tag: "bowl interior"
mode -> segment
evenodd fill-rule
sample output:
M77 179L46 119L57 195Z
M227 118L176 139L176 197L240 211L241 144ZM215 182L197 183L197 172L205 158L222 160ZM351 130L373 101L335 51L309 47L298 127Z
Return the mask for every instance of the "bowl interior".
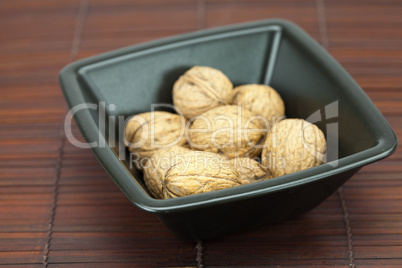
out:
M83 95L87 103L101 103L106 116L106 122L102 123L99 109L90 111L93 118L105 131L106 139L123 165L132 172L134 178L142 185L142 174L131 167L129 157L123 146L119 141L123 129L118 127L117 121L125 119L131 115L151 110L153 104L172 103L171 91L174 83L186 70L195 65L211 66L220 70L226 74L235 86L243 84L258 83L268 84L277 90L285 101L287 118L302 118L314 123L324 132L328 141L328 160L332 161L363 152L379 143L380 133L373 124L373 108L365 95L359 88L350 90L348 77L341 77L323 65L322 60L300 44L300 40L279 25L268 25L248 29L217 32L196 36L178 41L161 45L150 46L141 50L93 63L79 69L79 81L83 89Z

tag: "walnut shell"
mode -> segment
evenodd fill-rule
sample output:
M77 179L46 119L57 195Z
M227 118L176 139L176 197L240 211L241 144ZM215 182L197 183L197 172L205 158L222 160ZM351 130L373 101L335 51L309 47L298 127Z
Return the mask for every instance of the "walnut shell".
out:
M247 184L268 179L273 178L268 170L268 169L258 162L253 159L247 157L243 157L241 158L235 158L230 160L230 163L235 169L238 173L239 174L239 178L242 184Z
M240 157L242 156L253 157L260 153L263 146L263 141L267 127L264 121L258 116L252 112L235 105L218 106L210 110L195 118L189 127L187 133L187 140L191 148L221 154L229 158Z
M262 153L262 162L264 166L268 167L274 177L280 176L307 169L322 164L326 162L326 141L323 132L316 126L302 119L285 119L274 125L273 129L268 133Z
M166 173L163 183L163 194L165 198L172 198L197 194L219 190L241 185L238 174L230 164L228 159L219 155L213 153L196 151L193 151L182 155L174 161L176 161L169 169Z
M181 116L167 112L161 111L156 111L139 114L134 116L126 123L125 130L126 146L128 146L130 152L137 154L142 158L149 158L154 154L156 150L177 145L184 145L186 142L185 132L186 120Z
M232 97L232 104L240 105L244 108L249 110L264 117L273 123L279 121L284 117L285 113L285 106L283 101L281 97L276 90L271 87L266 85L254 84L245 85L239 86L235 88Z
M163 198L162 191L162 183L164 178L167 171L171 166L175 158L183 154L191 151L191 150L182 146L174 146L167 148L161 149L155 152L152 157L148 160L147 164L144 168L144 182L148 189L155 198Z
M183 114L188 119L201 114L211 109L220 105L229 103L231 98L231 94L233 90L233 86L230 80L220 71L210 67L198 66L194 66L183 74L175 83L173 87L173 103Z

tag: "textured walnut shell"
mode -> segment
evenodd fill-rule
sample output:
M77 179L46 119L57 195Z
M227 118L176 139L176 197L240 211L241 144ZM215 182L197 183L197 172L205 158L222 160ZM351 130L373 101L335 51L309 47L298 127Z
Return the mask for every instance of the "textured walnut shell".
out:
M263 165L269 169L274 177L280 176L303 170L320 165L326 162L326 143L325 136L319 128L313 124L301 119L285 119L274 125L273 129L268 133L263 151L261 156Z
M130 152L138 154L142 158L150 158L156 150L177 145L182 145L186 143L185 130L186 122L184 118L176 114L162 111L155 111L153 112L144 113L136 115L129 119L125 127L125 132L126 144L129 148Z
M171 166L175 158L183 154L191 151L191 150L182 146L174 146L167 148L161 149L155 152L152 157L148 160L147 164L144 168L144 182L148 189L155 198L163 198L162 191L162 183L164 178L167 171Z
M188 135L187 139L190 147L196 150L201 150L221 154L229 158L240 157L244 156L253 157L259 154L263 145L263 140L266 133L267 126L263 120L252 112L235 105L227 105L214 108L204 113L193 121L188 130Z
M246 157L241 157L243 158L235 158L230 160L230 163L235 169L238 173L239 174L239 178L242 184L247 184L268 179L273 178L268 170L268 169L258 162L250 158Z
M188 119L201 114L211 109L220 105L229 103L233 89L233 86L230 80L220 71L210 67L194 66L183 74L175 83L173 87L173 103L183 114Z
M219 190L241 185L238 174L230 164L228 159L219 155L213 153L196 151L193 151L182 155L174 161L176 161L169 169L166 173L163 186L163 192L164 198L172 198L197 194Z
M284 117L285 113L285 106L283 101L281 97L276 90L269 86L256 84L245 85L239 86L235 88L232 97L232 103L237 105L241 105L242 107L251 111L259 115L263 116L271 122L275 122L280 120Z

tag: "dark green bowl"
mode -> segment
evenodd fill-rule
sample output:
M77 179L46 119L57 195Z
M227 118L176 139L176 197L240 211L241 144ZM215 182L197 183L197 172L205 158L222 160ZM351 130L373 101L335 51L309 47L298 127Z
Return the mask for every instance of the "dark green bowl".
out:
M314 208L329 196L363 166L387 157L393 153L398 143L395 133L381 114L363 91L344 69L318 44L295 24L281 20L267 20L195 32L125 48L75 62L64 68L60 74L60 83L68 105L75 110L74 118L88 144L96 145L91 148L98 160L121 190L133 204L144 210L154 214L178 237L187 240L204 240L244 228L297 216ZM185 71L195 65L211 66L224 72L235 85L254 83L266 83L277 89L285 101L287 117L304 118L318 125L327 137L329 163L292 174L256 183L213 192L166 200L153 199L144 186L142 174L130 166L128 155L118 138L122 133L122 128L116 127L119 120L134 114L151 110L151 105L157 103L171 103L171 91L174 81ZM101 120L105 112L106 120Z

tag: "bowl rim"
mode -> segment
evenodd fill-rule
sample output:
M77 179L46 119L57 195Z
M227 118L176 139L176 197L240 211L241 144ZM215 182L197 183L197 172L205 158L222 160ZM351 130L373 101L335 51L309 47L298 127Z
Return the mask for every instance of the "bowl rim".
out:
M344 157L339 159L337 167L333 167L327 163L316 167L268 180L217 191L171 199L157 199L150 197L116 156L111 147L94 147L90 149L109 175L120 189L133 204L146 211L158 214L163 214L191 210L208 206L247 199L283 190L305 184L364 166L387 157L395 151L398 145L398 138L384 117L360 87L336 60L312 38L294 23L281 19L270 19L258 21L207 29L156 40L115 50L74 62L61 69L59 76L59 82L67 103L70 108L85 102L80 86L78 74L86 66L128 54L206 36L234 31L242 31L271 25L279 27L291 38L295 40L325 68L340 81L347 88L360 98L361 102L370 113L375 123L381 130L381 136L373 147L355 154ZM102 139L98 141L107 144L105 137L99 137L99 128L89 111L84 111L78 115L73 116L83 136L87 142Z

